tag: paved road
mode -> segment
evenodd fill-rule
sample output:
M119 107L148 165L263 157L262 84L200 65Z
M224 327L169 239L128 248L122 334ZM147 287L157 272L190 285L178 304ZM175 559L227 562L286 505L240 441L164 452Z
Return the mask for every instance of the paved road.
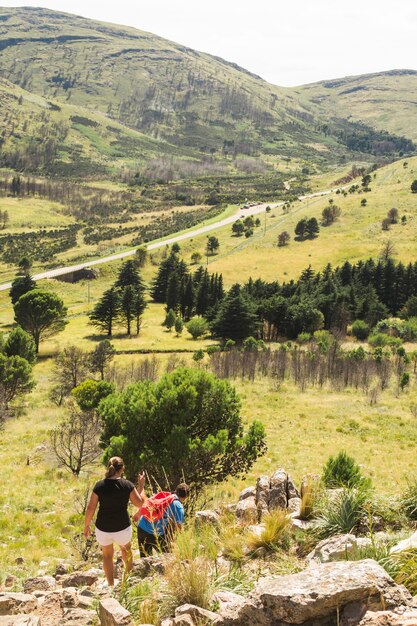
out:
M284 202L271 204L265 203L256 205L247 209L238 209L236 213L229 217L207 225L192 229L182 234L173 236L162 241L158 241L146 245L147 250L151 251L161 247L188 239L203 234L207 233L233 223L240 217L244 217L250 215L256 215L264 212L268 205L273 209L278 207L283 206ZM48 278L55 278L72 272L117 260L126 258L135 254L137 248L86 262L76 265L62 267L33 275L33 279L37 281ZM326 195L331 193L335 190L326 190L299 197L301 200ZM0 291L8 290L11 286L11 282L0 284Z

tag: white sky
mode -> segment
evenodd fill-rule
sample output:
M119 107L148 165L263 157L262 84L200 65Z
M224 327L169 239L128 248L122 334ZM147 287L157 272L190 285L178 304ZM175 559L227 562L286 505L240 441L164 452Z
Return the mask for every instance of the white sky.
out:
M42 6L100 20L137 27L204 52L214 54L239 64L277 85L287 86L350 75L394 69L417 69L417 48L415 41L417 30L417 3L413 0L303 0L168 0L43 0L37 2L0 0L0 6Z

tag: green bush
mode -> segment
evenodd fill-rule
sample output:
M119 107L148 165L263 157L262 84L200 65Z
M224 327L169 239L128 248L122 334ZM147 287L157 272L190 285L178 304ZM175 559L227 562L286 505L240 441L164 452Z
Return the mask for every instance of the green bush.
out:
M369 335L370 330L369 326L365 321L361 320L355 320L352 325L351 331L353 336L358 340L363 341L367 339Z
M191 334L193 339L196 339L205 334L208 330L208 326L207 322L204 318L200 317L193 317L186 325L187 331Z
M370 498L370 493L368 489L361 486L357 488L343 488L341 492L322 502L317 520L315 529L319 536L323 538L352 532L356 530L360 521L366 518L367 512L367 508Z
M355 460L346 453L346 451L341 450L336 457L330 456L323 469L322 478L323 484L327 487L331 488L344 487L348 487L352 488L363 484L367 479L364 478L362 474L359 466Z
M116 455L123 457L126 464L127 475L131 478L144 469L162 486L173 487L184 479L198 488L223 481L228 477L244 475L266 449L264 427L260 422L252 421L245 434L240 413L240 400L235 390L228 381L219 379L203 370L182 368L164 376L157 382L145 381L134 384L117 393L110 394L100 402L99 411L103 424L101 444L105 451L104 460Z
M400 338L390 336L384 333L378 332L380 333L374 333L369 337L368 342L372 347L384 347L388 345L391 346L398 346L402 343Z

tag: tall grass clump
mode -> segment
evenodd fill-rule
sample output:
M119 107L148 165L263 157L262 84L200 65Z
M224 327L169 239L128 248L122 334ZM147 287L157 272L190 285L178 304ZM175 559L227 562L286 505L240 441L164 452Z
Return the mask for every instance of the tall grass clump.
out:
M274 552L280 549L285 549L289 547L290 543L290 528L291 518L284 510L278 510L268 513L263 519L264 527L260 535L253 533L249 533L247 540L248 549L253 553L262 548L269 552Z
M325 486L329 488L348 487L352 488L365 485L370 486L370 479L363 476L360 468L356 461L346 453L346 451L342 450L334 457L331 455L324 466L322 474L322 480Z
M189 528L178 534L172 547L172 560L166 565L165 576L168 591L176 607L187 603L194 604L203 608L208 608L210 598L214 589L214 564L209 556L215 552L210 542L207 548L199 543L201 535L193 528Z
M411 549L391 554L387 561L385 569L387 569L397 584L403 584L413 596L417 594L417 549Z
M368 488L361 486L357 488L344 487L338 492L324 498L320 506L320 511L316 523L316 531L319 536L324 538L340 534L345 534L354 531L362 520L366 517L369 504L370 504L370 492Z
M321 497L323 492L323 486L319 477L310 475L302 488L300 511L300 518L304 520L309 520L313 518L315 514Z
M163 616L170 611L170 605L159 578L155 577L151 580L140 580L137 584L131 585L126 584L122 586L119 600L126 609L141 623L154 624L158 623Z
M408 481L406 490L402 495L400 499L400 504L401 508L408 519L413 521L417 521L417 479L411 480L413 481Z

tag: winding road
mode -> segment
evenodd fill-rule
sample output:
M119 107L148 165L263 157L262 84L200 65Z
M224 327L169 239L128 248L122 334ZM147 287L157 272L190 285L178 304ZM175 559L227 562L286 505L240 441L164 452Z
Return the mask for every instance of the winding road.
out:
M182 241L200 235L216 230L224 226L234 223L238 218L265 212L267 205L274 209L284 205L284 202L274 203L275 204L262 203L251 207L247 209L239 209L233 215L213 223L207 225L192 229L184 233L180 234L152 243L146 245L147 250L151 251L167 245ZM35 281L51 278L56 278L76 271L121 259L126 258L135 254L136 248L79 264L57 268L36 274L32 276ZM334 189L314 193L298 197L302 200L327 195L335 191ZM2 291L10 289L12 282L0 284L0 291Z

